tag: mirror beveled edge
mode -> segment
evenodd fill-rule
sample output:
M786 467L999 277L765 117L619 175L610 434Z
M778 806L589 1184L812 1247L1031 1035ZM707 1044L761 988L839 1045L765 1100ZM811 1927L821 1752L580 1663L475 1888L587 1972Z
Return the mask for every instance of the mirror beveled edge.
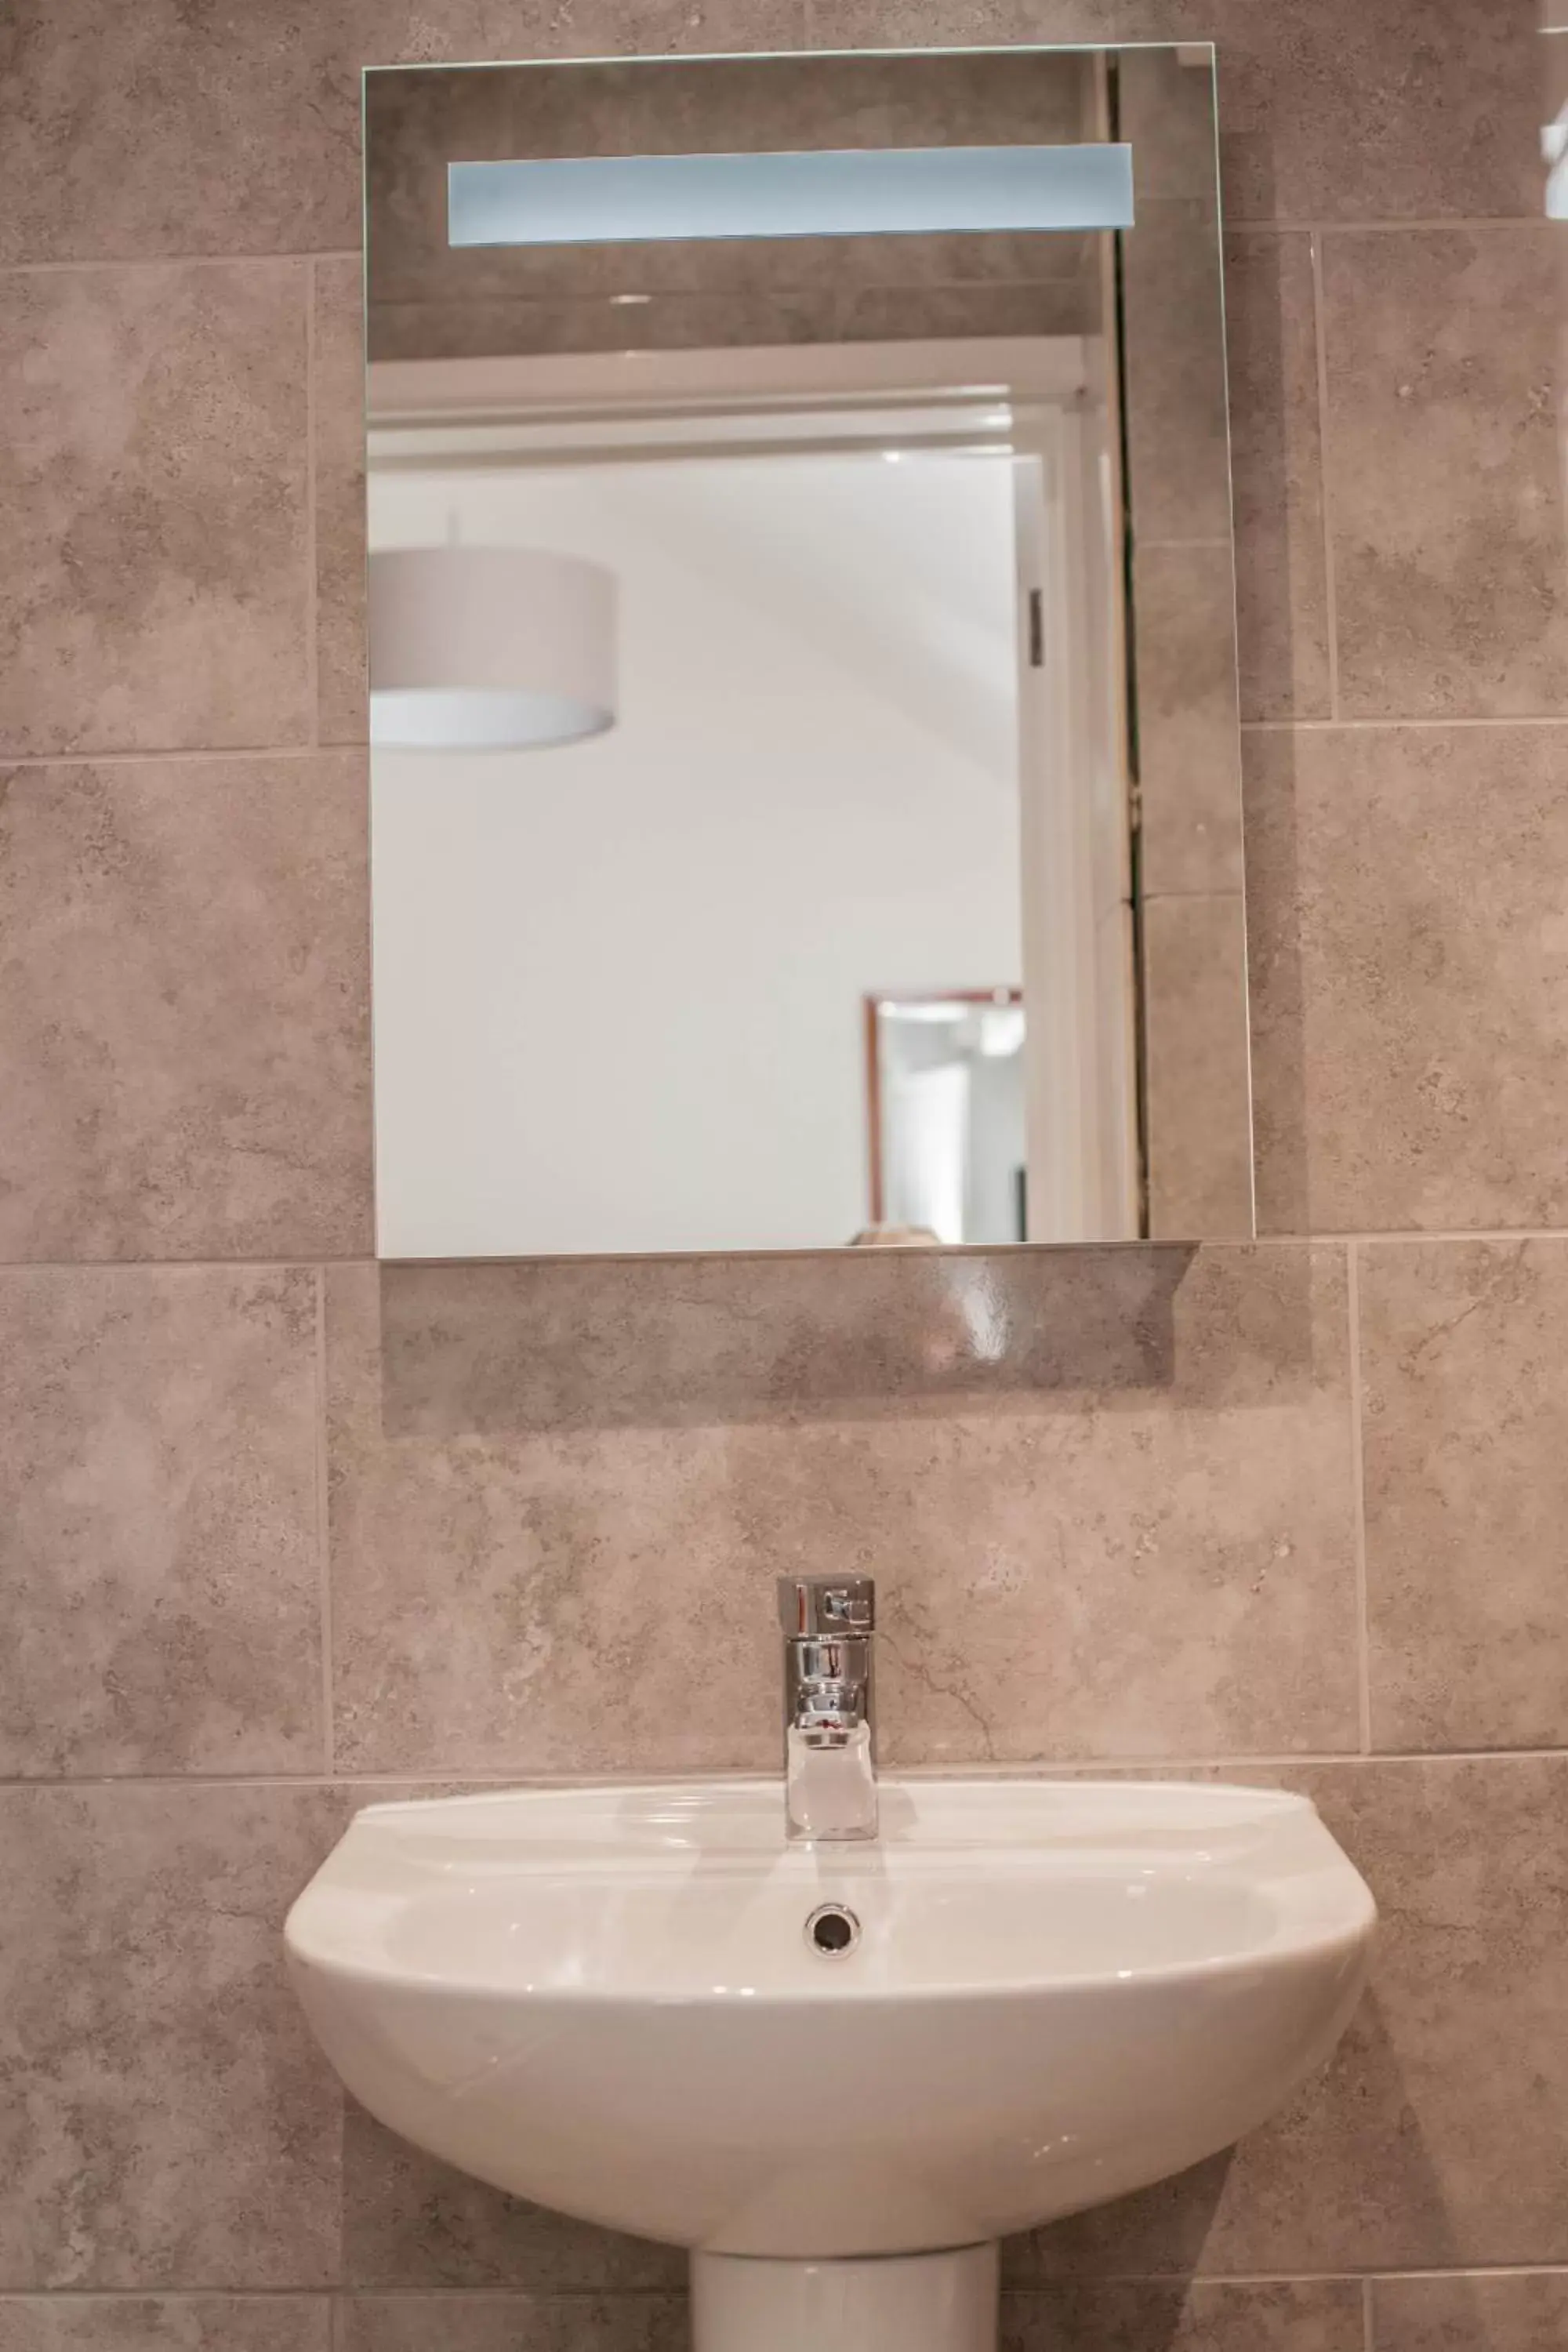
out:
M1109 278L1119 341L1120 447L1125 534L1128 774L1137 814L1135 898L1142 1232L1068 1236L1072 1242L1247 1240L1255 1231L1229 424L1226 377L1215 58L1210 44L1120 43L853 51L788 51L375 68L365 71L366 350L373 365L386 348L380 331L398 301L414 308L395 257L388 300L384 124L388 111L406 123L415 89L469 104L480 91L499 154L752 151L763 145L946 144L1009 135L976 111L1005 82L1011 104L1035 108L1014 138L1065 137L1038 108L1028 69L1059 62L1095 72L1113 88L1114 120L1097 126L1131 146L1137 201L1135 229L1116 238ZM960 77L938 98L873 101L879 138L866 135L867 87L915 70L933 95L938 74ZM605 1257L819 1255L809 1245L585 1252ZM757 245L735 240L722 259L753 285ZM943 1251L1066 1245L1031 1235L1028 1243L936 1244ZM738 138L736 98L758 100L760 117ZM535 141L523 144L515 114L520 96ZM395 191L407 236L407 180ZM548 301L550 288L535 279L526 299ZM668 249L685 268L690 247Z

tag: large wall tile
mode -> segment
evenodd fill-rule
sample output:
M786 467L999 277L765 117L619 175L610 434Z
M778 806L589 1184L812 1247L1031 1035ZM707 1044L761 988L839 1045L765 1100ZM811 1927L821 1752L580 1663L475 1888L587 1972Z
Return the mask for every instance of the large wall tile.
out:
M1382 1912L1373 1991L1325 2074L1272 2124L1175 2180L1018 2242L1009 2250L1008 2274L1019 2286L1050 2274L1291 2273L1553 2262L1561 2252L1568 2156L1562 2119L1568 2098L1568 2044L1561 2032L1568 1920L1568 1757L1333 1763L1290 1769L1279 1778L1311 1795L1373 1888Z
M1247 719L1321 719L1330 715L1329 641L1312 261L1308 234L1237 234L1225 240L1226 318L1236 551L1241 715Z
M1310 8L1260 5L1258 0L810 0L811 37L823 46L1075 41L1204 40L1218 45L1220 141L1226 214L1235 222L1540 215L1541 63L1536 0L1458 0L1438 16L1428 0L1316 0Z
M915 1763L1288 1750L1352 1745L1352 1633L1346 1615L1342 1272L1332 1252L1290 1266L1278 1257L1220 1250L1200 1254L1176 1298L1169 1380L1144 1393L1067 1391L935 1421L806 1421L795 1430L739 1430L731 1440L731 1473L754 1559L752 1617L766 1619L768 1572L863 1565L882 1574L879 1696L889 1760ZM1243 1328L1249 1338L1216 1385L1218 1358Z
M1232 528L1222 295L1222 254L1215 199L1156 200L1140 205L1136 225L1122 243L1121 268L1128 502L1137 543L1193 539L1228 545Z
M685 2298L674 2296L531 2296L506 2294L444 2296L407 2294L393 2298L356 2296L343 2300L338 2324L338 2352L687 2352L689 2337Z
M0 1258L339 1255L371 1245L366 791L363 758L342 754L267 761L175 761L0 770L0 1055L7 1073L6 1117L0 1129Z
M1342 1270L1337 1253L1201 1252L1174 1292L1163 1349L1112 1388L1072 1382L1072 1331L1052 1305L1051 1274L1063 1267L1063 1305L1074 1296L1073 1260L1040 1253L1034 1317L1058 1336L1059 1368L1007 1393L955 1394L897 1414L838 1392L814 1400L810 1359L795 1360L796 1402L772 1422L662 1429L637 1424L530 1433L525 1404L508 1426L494 1360L479 1350L469 1406L458 1387L407 1413L412 1333L383 1359L374 1271L340 1271L329 1278L332 1565L340 1759L362 1769L688 1769L772 1764L777 1745L774 1573L858 1566L883 1576L882 1723L889 1759L927 1761L1292 1750L1352 1745L1355 1730L1349 1421ZM730 1662L723 1705L691 1707L687 1621L695 1610ZM735 1326L763 1319L750 1265L725 1267ZM961 1364L954 1332L964 1293L931 1317L926 1346ZM437 1304L437 1276L425 1293L432 1358L462 1377ZM678 1398L683 1374L666 1338L661 1381ZM822 1259L821 1287L843 1289L845 1270ZM595 1270L608 1299L626 1270ZM795 1261L795 1316L810 1261Z
M1164 2285L1146 2282L1112 2285L1060 2284L1039 2291L1003 2295L1000 2352L1364 2352L1361 2288L1353 2282Z
M1563 1444L1568 1334L1568 1243L1540 1243L1373 1246L1363 1253L1360 1295L1363 1375L1367 1571L1373 1745L1392 1748L1541 1747L1568 1743L1568 1689L1563 1669L1568 1608L1563 1571L1563 1529L1568 1518L1568 1455Z
M1241 894L1151 898L1142 913L1147 1076L1145 1106L1149 1227L1161 1239L1251 1235L1254 1222L1252 1139L1248 1071L1246 923Z
M1235 589L1230 543L1161 545L1137 550L1134 569L1138 772L1141 808L1141 887L1145 898L1173 892L1228 892L1239 898L1244 880Z
M683 2251L608 2231L519 2200L465 2175L390 2133L351 2099L345 2117L343 2205L343 2273L345 2285L363 2287L524 2288L536 2294L684 2291L687 2263Z
M315 265L312 408L315 467L316 646L319 736L326 743L361 744L368 739L368 698L364 633L366 569L364 338L362 269L358 259L325 260Z
M307 271L283 264L11 274L0 302L0 390L8 420L0 471L7 558L0 585L0 754L292 745L308 740L306 441ZM113 44L95 45L110 67Z
M1370 2352L1559 2352L1568 2338L1568 2271L1530 2274L1376 2279L1373 2285L1373 2333Z
M0 1650L0 1774L21 1775L305 1769L323 1763L317 1504L316 1277L310 1270L75 1269L0 1272L0 1586L5 1593L6 1637Z
M330 2352L330 2305L326 2298L291 2295L244 2296L195 2294L174 2297L64 2296L0 2299L0 2352Z
M1256 733L1246 740L1248 910L1260 1225L1266 1231L1468 1229L1568 1223L1568 1042L1562 1017L1565 945L1560 878L1568 865L1568 790L1563 730L1514 727Z
M94 0L14 0L5 21L4 137L0 137L0 257L26 261L315 251L356 247L360 241L359 117L362 67L427 61L795 46L802 29L800 0L577 0L567 9L550 0L332 0L212 9L155 0L117 16L109 39Z
M0 1790L0 1851L5 1858L8 1930L0 1943L0 2057L8 2092L0 2114L0 2288L320 2287L336 2277L342 2097L285 1981L280 1929L287 1906L333 1843L342 1801L327 1790L188 1785Z
M1568 714L1568 596L1564 593L1557 399L1560 248L1555 226L1546 224L1327 236L1323 251L1329 490L1335 571L1341 712L1350 718Z
M375 1269L335 1270L328 1278L330 1518L338 1762L352 1769L604 1770L658 1766L678 1770L761 1764L771 1756L776 1698L761 1607L747 1594L742 1534L727 1502L722 1433L628 1432L536 1441L486 1433L438 1442L389 1436L384 1426ZM692 1709L677 1623L676 1580L701 1589L705 1622L734 1677L723 1706Z

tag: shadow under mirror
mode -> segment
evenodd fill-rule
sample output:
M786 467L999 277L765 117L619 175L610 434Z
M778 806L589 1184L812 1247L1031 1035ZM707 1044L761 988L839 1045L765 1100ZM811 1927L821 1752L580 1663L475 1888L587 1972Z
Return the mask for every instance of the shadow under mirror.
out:
M1212 50L1204 45L388 69L366 75L368 425L378 1251L388 1260L648 1255L1249 1237L1253 1229L1238 735Z

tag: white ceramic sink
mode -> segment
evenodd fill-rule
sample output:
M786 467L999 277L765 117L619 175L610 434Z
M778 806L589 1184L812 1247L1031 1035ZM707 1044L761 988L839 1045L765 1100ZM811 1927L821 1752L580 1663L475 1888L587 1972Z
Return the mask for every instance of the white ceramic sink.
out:
M1375 1913L1367 1887L1302 1797L1210 1784L913 1779L882 1782L880 1838L868 1846L784 1846L779 1784L741 1781L543 1790L377 1807L363 1811L291 1911L286 1935L297 1990L322 2046L357 2098L400 2134L482 2179L585 2219L717 2255L768 2259L699 2266L698 2344L804 2344L806 2329L725 2303L773 2272L891 2279L930 2264L858 2265L844 2259L985 2247L972 2273L975 2312L994 2294L992 2242L1001 2235L1119 2195L1195 2162L1264 2120L1332 2049L1360 1994ZM854 1914L859 1940L830 1958L807 1940L808 1916L826 1903ZM931 2278L914 2289L918 2341L966 2347L981 2339L974 2312L932 2335Z

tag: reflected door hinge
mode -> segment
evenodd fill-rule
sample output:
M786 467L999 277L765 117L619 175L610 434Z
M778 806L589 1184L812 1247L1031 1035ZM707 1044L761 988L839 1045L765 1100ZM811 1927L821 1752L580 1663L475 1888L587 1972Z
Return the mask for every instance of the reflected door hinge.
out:
M1038 587L1032 587L1028 593L1028 665L1034 668L1043 668L1044 663L1043 591Z

